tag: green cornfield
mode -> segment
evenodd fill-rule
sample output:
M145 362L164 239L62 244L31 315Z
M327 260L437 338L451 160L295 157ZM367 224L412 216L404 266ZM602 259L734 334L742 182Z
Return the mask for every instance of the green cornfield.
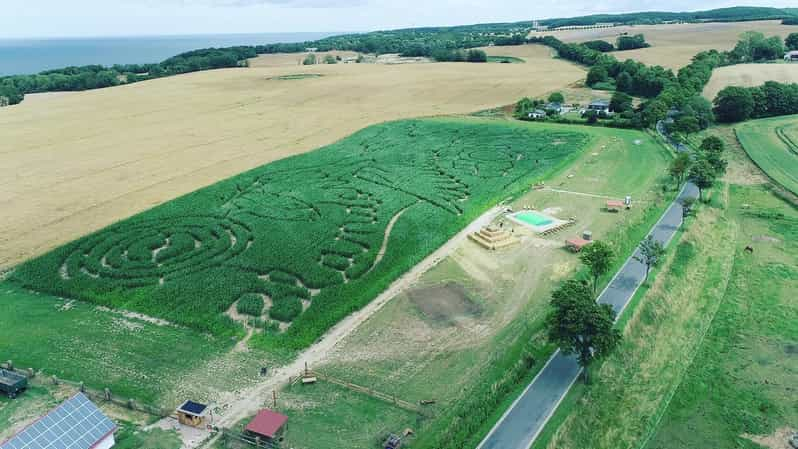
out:
M590 143L591 133L571 127L451 118L401 121L372 126L325 148L265 165L176 199L70 243L23 264L13 272L11 280L33 290L141 312L216 335L233 334L240 327L224 313L236 300L264 294L272 302L269 318L293 324L284 332L267 332L254 340L260 346L293 349L305 348L339 320L369 302L399 276L445 242L480 214L566 163Z

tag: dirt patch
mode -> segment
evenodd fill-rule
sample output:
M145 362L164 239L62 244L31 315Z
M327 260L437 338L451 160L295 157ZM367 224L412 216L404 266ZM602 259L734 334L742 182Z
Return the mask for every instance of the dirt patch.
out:
M764 436L753 435L747 434L743 434L742 437L752 441L764 447L772 449L792 449L789 443L789 439L795 432L795 430L789 427L784 427L776 430L773 434Z
M454 325L464 318L478 317L482 312L482 307L471 298L465 288L455 282L449 282L444 284L413 289L407 293L410 300L422 313L425 317L437 323L442 323L448 325Z
M752 237L752 241L757 242L780 243L780 239L773 237L765 235L757 235L759 236L754 236Z

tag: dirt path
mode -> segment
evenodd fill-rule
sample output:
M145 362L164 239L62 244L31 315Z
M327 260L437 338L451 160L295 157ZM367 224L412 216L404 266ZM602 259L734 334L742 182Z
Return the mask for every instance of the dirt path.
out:
M426 272L455 251L470 234L489 224L502 212L503 208L498 206L484 213L442 246L394 282L388 288L362 309L348 316L333 327L316 343L304 351L292 362L287 365L270 370L268 377L252 387L240 391L223 394L217 404L220 410L215 416L215 425L219 427L230 427L241 420L256 413L271 396L273 390L277 390L288 383L291 377L299 374L306 366L317 366L324 362L335 346L377 312L398 294L412 285ZM184 439L182 447L186 449L198 447L196 442ZM202 447L209 447L217 438L212 438ZM385 245L389 239L386 233Z
M384 233L384 238L380 249L371 267L365 274L368 274L376 268L383 258L386 252L387 247L391 233L395 224L404 212L408 210L412 206L408 206L397 213L392 218L388 224Z

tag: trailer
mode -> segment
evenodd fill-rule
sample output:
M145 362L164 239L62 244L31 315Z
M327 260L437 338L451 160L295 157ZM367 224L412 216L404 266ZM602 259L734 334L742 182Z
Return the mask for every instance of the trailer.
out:
M10 370L0 368L0 393L4 393L10 398L14 398L28 387L28 380L26 376Z

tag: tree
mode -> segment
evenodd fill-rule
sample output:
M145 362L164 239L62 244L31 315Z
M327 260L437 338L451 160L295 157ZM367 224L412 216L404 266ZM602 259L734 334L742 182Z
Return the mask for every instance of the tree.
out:
M754 100L751 91L742 87L730 86L721 90L713 101L714 106L713 111L716 117L719 122L728 123L743 121L750 117L754 109Z
M482 50L472 49L468 51L466 57L466 61L474 63L482 63L487 62L487 57L486 53Z
M792 33L788 35L788 36L785 40L785 45L788 50L798 50L798 33Z
M681 202L683 215L683 218L687 217L691 212L695 202L694 198L688 197L684 198Z
M606 41L602 40L593 40L591 41L584 42L581 44L590 49L604 53L614 51L614 46L610 43Z
M710 152L721 153L724 151L725 145L719 137L715 136L708 136L702 140L701 144L699 148L702 152Z
M677 183L677 185L681 185L684 180L685 175L688 173L690 166L692 162L690 157L688 153L683 152L678 154L675 158L671 160L669 167L669 173L674 179Z
M704 190L711 188L715 181L717 175L715 170L706 159L700 157L692 166L689 173L689 179L699 188L699 197L703 202L703 196Z
M592 277L593 283L593 293L597 293L598 279L609 271L614 257L614 251L607 243L600 241L595 241L583 248L580 254L580 259L588 268Z
M646 42L643 34L638 34L633 36L619 36L616 42L616 46L619 51L650 47L650 45Z
M701 128L697 118L691 115L684 115L684 114L676 118L671 128L673 131L680 132L686 134L691 134L699 132Z
M592 86L598 83L608 81L609 75L606 68L600 65L592 66L587 75L586 83L588 86Z
M515 113L517 117L525 117L534 107L534 103L529 97L525 97L518 101L515 107Z
M303 65L315 65L317 62L317 58L315 54L311 53L306 56L303 61Z
M613 93L610 103L610 110L618 113L622 113L631 110L633 105L633 98L629 95L623 92L617 91Z
M663 119L667 116L668 106L663 102L657 99L646 102L642 107L642 118L644 126L654 126L659 121Z
M616 78L616 90L623 92L630 92L634 89L632 76L626 71L622 71Z
M554 92L548 96L548 102L553 103L559 103L561 104L565 102L565 98L563 94L560 92Z
M640 245L640 254L633 257L639 262L642 263L646 266L645 280L647 281L651 267L656 266L664 255L665 251L664 246L658 241L654 239L652 235L649 235Z
M338 62L336 58L332 55L329 54L324 57L324 63L327 64L335 64Z
M720 176L725 173L727 166L727 161L722 158L725 146L722 140L715 136L709 136L703 140L699 148L699 157L706 161L711 166L715 172L716 176Z
M585 385L589 383L588 368L594 360L602 358L609 354L620 342L621 334L614 326L614 312L609 305L596 303L592 297L588 286L581 282L571 280L566 282L552 293L551 305L553 310L547 318L547 331L549 340L558 345L564 354L576 354L578 362L583 370L583 378Z

